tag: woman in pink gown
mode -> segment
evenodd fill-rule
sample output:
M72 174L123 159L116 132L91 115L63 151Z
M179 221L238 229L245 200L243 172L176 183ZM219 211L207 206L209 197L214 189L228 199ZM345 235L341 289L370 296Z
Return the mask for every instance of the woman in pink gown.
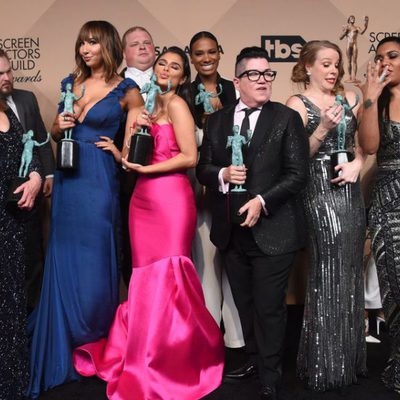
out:
M205 306L202 289L190 256L191 247L195 229L196 213L193 192L185 171L195 165L197 156L193 118L186 101L190 95L190 67L187 57L181 49L172 46L157 58L153 72L157 75L157 84L165 91L170 80L171 89L167 94L157 95L155 117L150 116L147 111L142 109L128 115L128 125L136 120L137 124L151 126L151 133L154 138L154 147L151 164L147 166L130 163L123 159L125 168L138 172L139 176L130 204L130 227L133 271L128 293L128 300L119 306L108 337L80 347L74 351L74 366L80 374L86 376L96 375L107 382L107 397L114 400L197 400L209 393L220 385L223 371L223 345L221 333Z

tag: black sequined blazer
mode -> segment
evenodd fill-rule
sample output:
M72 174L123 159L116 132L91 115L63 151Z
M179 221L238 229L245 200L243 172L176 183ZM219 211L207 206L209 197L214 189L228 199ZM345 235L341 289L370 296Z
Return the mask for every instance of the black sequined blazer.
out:
M297 112L279 103L268 101L263 107L256 124L251 142L246 154L247 177L245 186L251 195L262 195L269 215L262 214L256 225L252 229L254 238L261 251L270 255L284 254L298 249L304 246L306 239L304 216L299 194L306 185L308 170L309 149L307 136L301 118ZM204 127L204 137L200 152L200 158L196 172L198 180L210 190L212 215L211 240L219 249L225 249L229 242L232 226L227 217L227 196L219 191L218 175L221 168L231 165L231 149L226 148L227 138L232 132L235 105L231 105L210 115Z

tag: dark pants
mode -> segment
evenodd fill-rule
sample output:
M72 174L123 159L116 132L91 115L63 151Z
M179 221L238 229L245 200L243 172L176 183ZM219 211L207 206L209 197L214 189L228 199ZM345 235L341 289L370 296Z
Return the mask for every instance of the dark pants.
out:
M43 275L44 255L43 232L43 198L41 194L39 194L35 202L35 206L29 214L26 223L26 244L25 251L26 273L26 285L27 307L29 312L34 308L39 300Z
M238 310L242 326L246 348L252 357L257 357L259 372L259 377L263 385L274 385L278 383L281 377L281 370L283 345L285 334L287 310L286 305L286 295L290 268L294 260L295 252L274 256L264 255L255 242L250 229L235 226L232 232L230 242L227 249L222 252L224 263L232 290L234 300Z
M121 177L120 205L121 211L121 215L122 245L122 276L125 284L128 289L132 271L132 262L131 247L129 229L129 212L130 202L133 191L137 178L137 174L131 172L127 173L124 172Z

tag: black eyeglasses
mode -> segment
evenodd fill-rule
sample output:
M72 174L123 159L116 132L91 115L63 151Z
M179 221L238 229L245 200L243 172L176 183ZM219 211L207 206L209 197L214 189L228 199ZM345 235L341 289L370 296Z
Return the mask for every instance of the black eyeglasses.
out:
M259 80L261 76L263 76L265 81L270 82L274 81L275 78L277 74L277 71L273 71L273 70L268 69L262 72L257 70L251 70L245 71L238 76L238 78L242 78L243 76L247 76L247 77L250 81L255 82Z

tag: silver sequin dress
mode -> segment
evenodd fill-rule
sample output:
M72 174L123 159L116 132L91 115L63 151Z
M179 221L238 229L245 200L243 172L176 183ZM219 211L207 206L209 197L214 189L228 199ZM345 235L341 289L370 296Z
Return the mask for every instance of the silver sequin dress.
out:
M366 374L366 348L364 330L363 249L365 233L365 211L359 183L338 186L331 184L330 156L337 148L337 134L335 128L328 133L318 152L310 159L309 182L303 196L309 234L309 248L310 258L308 282L302 329L297 362L298 375L305 380L310 388L316 390L327 390L357 382L357 375ZM298 95L307 109L308 121L306 130L310 136L320 124L320 109L304 96ZM354 147L354 135L358 124L352 111L346 111L346 148L352 151Z
M372 198L372 205L370 211L370 229L372 236L372 248L377 268L383 307L386 321L391 339L391 353L386 368L383 373L382 378L387 387L400 393L400 123L386 120L380 124L380 145L377 155L378 172Z

